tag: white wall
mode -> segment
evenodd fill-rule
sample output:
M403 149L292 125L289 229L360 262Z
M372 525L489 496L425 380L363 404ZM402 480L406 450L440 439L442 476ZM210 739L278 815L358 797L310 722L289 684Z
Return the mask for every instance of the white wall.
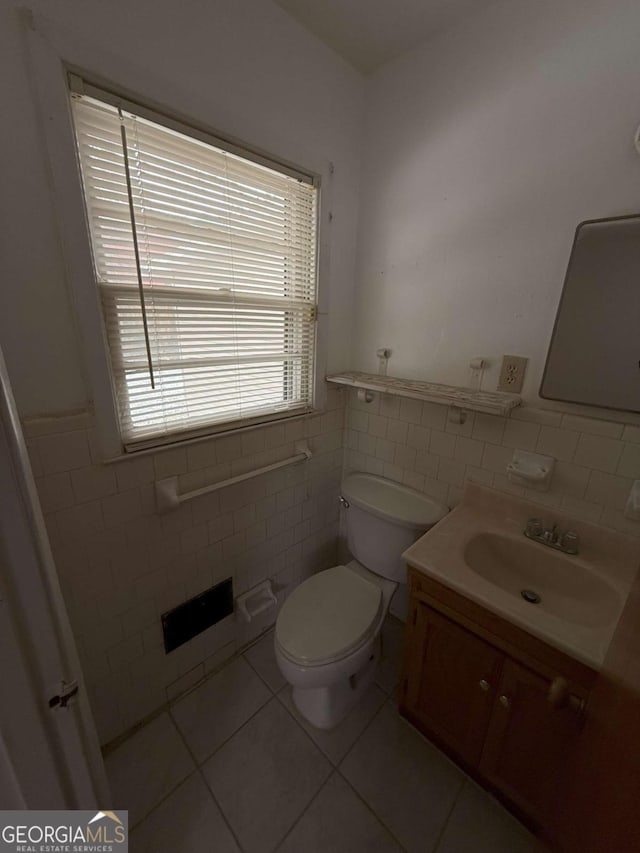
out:
M329 236L327 344L330 370L349 367L363 102L363 78L269 1L260 0L64 0L31 0L37 35L23 30L13 0L0 4L0 78L5 85L0 153L3 164L0 311L0 340L28 440L31 459L57 567L83 665L101 740L109 741L217 666L275 619L275 609L247 627L231 616L167 656L163 651L160 614L230 575L237 595L268 576L275 582L280 603L305 576L334 563L338 529L338 487L341 475L343 407L339 392L329 392L326 413L146 456L116 465L102 465L96 435L81 329L77 322L61 241L69 232L57 219L72 218L76 196L52 191L44 123L64 121L65 100L58 109L52 97L40 111L29 47L34 38L45 39L48 51L92 76L315 172L332 160L335 166L329 194L333 221ZM293 455L295 442L305 437L315 455L309 462L212 493L161 517L156 511L153 481L177 473L183 489L198 488Z
M375 348L385 345L393 349L390 374L466 385L470 357L485 356L494 363L482 386L495 389L502 353L526 355L530 360L524 395L535 402L575 227L581 220L637 212L640 207L640 159L633 149L633 134L640 120L639 4L630 0L512 0L498 2L472 20L379 70L369 86L360 232L355 359L360 369L376 369Z
M252 145L303 166L331 160L336 164L331 193L333 220L331 242L329 346L331 370L348 367L349 357L363 89L363 78L273 4L256 0L182 0L138 0L129 4L110 0L31 0L37 29L64 60L131 92L172 109ZM7 90L3 98L2 163L9 164L4 177L1 240L3 274L0 295L0 337L21 415L49 414L85 407L92 397L84 372L79 329L74 326L74 315L51 195L46 155L29 69L25 37L16 12L17 2L6 0L0 11L0 74Z

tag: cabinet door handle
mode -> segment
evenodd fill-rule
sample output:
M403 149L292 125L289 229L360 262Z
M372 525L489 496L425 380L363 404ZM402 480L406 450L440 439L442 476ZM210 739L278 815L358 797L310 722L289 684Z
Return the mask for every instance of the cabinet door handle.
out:
M580 716L584 713L586 704L583 698L570 692L568 683L565 678L558 676L551 683L547 695L547 699L551 706L555 708L560 708L567 707L576 713Z
M547 695L548 702L555 707L561 707L567 702L569 694L567 681L565 678L558 676L551 683Z
M483 692L487 692L489 690L490 686L489 682L485 679L481 679L479 682L479 686Z
M503 695L499 697L499 701L502 706L507 710L510 710L511 706L511 701L508 696L504 695Z

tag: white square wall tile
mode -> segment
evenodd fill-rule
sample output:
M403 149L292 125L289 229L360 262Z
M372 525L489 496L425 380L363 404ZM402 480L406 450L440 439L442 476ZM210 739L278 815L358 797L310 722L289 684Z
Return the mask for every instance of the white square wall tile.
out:
M394 480L401 483L403 475L403 469L398 465L391 463L385 463L383 470L383 476L389 479Z
M157 452L154 456L155 475L157 479L162 479L187 473L188 469L187 454L186 448L181 448L167 449Z
M69 472L60 472L37 478L36 484L41 505L43 512L47 513L71 507L76 503L76 499L72 489L70 476Z
M562 498L561 507L571 514L588 521L597 522L600 520L603 509L602 505L568 495Z
M427 476L425 476L423 491L430 496L442 502L446 503L448 492L448 485L444 481L440 481Z
M417 472L422 474L431 478L437 478L440 457L434 454L426 452L417 452L415 467Z
M482 485L489 486L493 485L493 472L474 466L467 466L465 476L466 480L470 482Z
M98 500L59 511L55 515L58 531L63 540L68 542L87 537L104 529L104 523L101 504Z
M536 448L537 452L551 456L558 460L568 461L572 461L580 437L580 433L542 425Z
M44 475L90 466L91 460L86 430L77 431L44 436L38 439L37 445Z
M118 491L124 491L154 482L155 478L155 472L153 460L152 456L147 456L136 459L118 463L114 465L117 483Z
M369 427L369 415L349 407L347 423L350 428L356 431L367 431Z
M409 424L407 438L407 444L411 447L419 451L425 451L429 448L430 432L429 428L413 424Z
M114 494L117 490L116 475L113 467L101 466L93 466L74 470L70 473L73 489L77 503L83 503L105 497Z
M271 853L283 838L318 791L331 772L331 765L275 697L270 702L217 751L203 767L205 777L219 805L246 853Z
M243 658L239 658L232 662L174 705L171 713L188 745L198 762L202 762L253 715L273 695Z
M540 431L540 427L538 424L522 421L507 420L505 427L502 442L504 446L512 448L531 451L535 450Z
M464 462L454 459L448 459L444 458L440 460L438 472L438 479L450 485L462 487L464 482L466 467Z
M190 853L207 848L219 853L241 853L210 792L199 774L195 772L184 782L145 819L131 833L132 850L138 853L159 853L165 851L172 853Z
M415 471L405 470L403 476L402 482L406 485L418 491L422 491L424 486L424 475Z
M480 465L484 449L483 443L479 441L461 436L457 436L454 454L454 458L466 464L476 466Z
M383 438L387 437L388 419L373 414L368 417L368 430L371 435L376 437Z
M506 419L498 416L476 413L472 435L472 438L483 442L487 442L495 444L501 444L506 422Z
M611 473L615 472L619 462L624 446L622 442L614 439L598 436L583 434L580 438L575 453L574 462L579 465Z
M404 444L407 442L408 430L408 426L407 422L398 420L390 419L387 426L387 438L392 441L399 444Z
M401 398L394 396L385 394L380 396L380 401L379 414L385 417L397 419L400 418L401 402Z
M560 427L563 416L561 412L557 412L546 410L524 405L525 406L519 406L511 410L510 414L510 418L518 420L527 421L545 426L554 427Z
M620 423L593 418L570 415L565 414L562 419L562 427L565 429L573 430L588 434L618 439L623 435L624 425Z
M112 804L114 808L129 809L129 826L134 826L177 785L195 770L195 765L168 714L164 713L146 725L107 756L105 763L112 794Z
M513 456L513 449L491 444L486 444L484 450L481 467L501 475L506 475L506 468L511 461Z
M436 430L444 431L447 423L447 406L428 402L425 402L422 407L422 415L421 424Z
M551 484L551 492L576 497L583 497L589 478L592 472L590 468L576 465L572 463L562 462L557 462L554 468Z
M132 521L142 516L142 512L141 497L139 489L132 489L127 491L111 495L102 499L102 505L105 527L116 527L126 522Z
M439 430L433 429L431 433L429 449L431 453L438 456L453 459L456 445L456 436Z
M408 398L400 398L400 408L399 419L409 423L420 424L423 416L423 405L421 401L415 400Z
M375 436L368 433L358 433L358 442L357 449L361 452L368 455L375 455L376 443L377 441L382 440L375 437Z
M595 470L591 474L585 493L585 498L594 503L610 505L623 511L634 480Z
M410 470L415 467L416 459L416 450L406 445L396 445L394 456L394 464L397 465L401 468Z
M386 439L377 438L376 440L375 457L384 462L392 462L394 457L396 445L392 442Z

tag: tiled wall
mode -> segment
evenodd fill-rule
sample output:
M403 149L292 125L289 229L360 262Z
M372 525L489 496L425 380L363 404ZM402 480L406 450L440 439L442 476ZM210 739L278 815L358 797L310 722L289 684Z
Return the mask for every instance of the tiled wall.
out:
M84 413L63 418L29 420L24 427L54 555L78 645L102 742L111 740L223 662L275 619L275 610L247 626L231 616L167 656L162 645L160 614L230 575L237 595L269 577L279 586L279 602L305 577L336 562L338 539L338 492L343 469L364 470L398 480L454 507L467 479L527 498L622 531L640 535L640 524L626 519L622 511L633 480L640 477L640 427L524 407L515 410L509 419L470 413L462 426L449 422L447 407L376 394L370 404L358 401L354 391L330 391L326 414L143 456L130 461L101 465L91 415ZM178 474L183 492L294 455L296 441L306 436L314 453L312 459L190 501L165 515L156 513L154 480ZM515 448L538 451L557 459L553 481L547 494L521 488L509 483L504 472Z
M625 519L623 511L633 480L640 477L640 427L524 406L514 410L509 418L469 413L463 426L450 423L447 406L376 394L371 404L359 401L354 390L343 392L348 395L345 465L347 470L364 470L397 480L453 506L459 501L464 483L470 481L522 496L550 507L560 507L570 514L631 534L640 535L640 523ZM545 493L515 485L507 480L505 469L515 449L539 452L557 459L550 490Z
M270 577L280 587L279 602L306 576L335 562L338 518L338 492L343 460L343 399L338 391L330 391L326 413L107 465L101 464L91 415L84 413L63 418L29 420L23 426L56 563L89 689L101 741L107 742L220 664L276 618L274 610L247 626L231 616L167 656L163 650L160 614L227 577L233 575L235 595ZM179 509L161 515L156 512L153 480L179 474L181 492L202 486L296 454L294 442L306 437L314 454L312 459L184 503Z

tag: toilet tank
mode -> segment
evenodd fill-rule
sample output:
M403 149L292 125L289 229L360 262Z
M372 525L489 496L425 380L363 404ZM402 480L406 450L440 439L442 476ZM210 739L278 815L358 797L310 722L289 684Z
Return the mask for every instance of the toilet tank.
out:
M352 473L343 480L341 494L346 512L347 541L349 549L357 561L376 574L397 582L406 583L406 566L401 557L403 551L450 511L447 506L423 494L391 480L366 473Z

